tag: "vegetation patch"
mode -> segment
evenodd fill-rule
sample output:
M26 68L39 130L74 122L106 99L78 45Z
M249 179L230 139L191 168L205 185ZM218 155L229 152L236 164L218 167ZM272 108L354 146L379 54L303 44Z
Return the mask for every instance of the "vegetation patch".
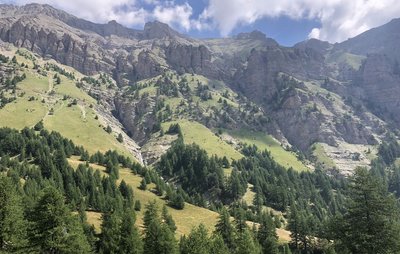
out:
M44 124L47 129L62 133L65 137L69 138L75 142L75 143L83 146L91 153L98 151L104 152L108 150L116 150L126 155L127 155L127 152L123 146L118 142L114 136L107 133L95 118L95 114L93 110L89 108L83 107L83 109L77 106L68 107L63 101L54 111L54 115L46 117ZM85 113L81 112L85 109Z
M274 158L276 162L287 168L293 167L292 168L298 171L305 171L310 170L305 164L298 159L296 154L293 152L285 150L277 141L273 139L273 137L264 133L260 132L255 132L250 130L246 130L242 129L243 130L226 130L230 135L244 143L255 145L261 150L266 149L271 152L272 157Z
M178 123L181 128L182 133L185 144L190 144L194 143L198 145L205 150L206 150L209 155L216 155L221 158L225 156L228 158L237 160L243 157L243 155L213 133L213 132L203 125L197 122L186 120L176 120L178 121L167 122L162 124L163 129L167 130L171 124Z
M333 168L336 166L333 160L327 156L327 155L322 144L318 143L315 143L312 147L312 154L315 158L318 164L319 163L322 167L327 168Z

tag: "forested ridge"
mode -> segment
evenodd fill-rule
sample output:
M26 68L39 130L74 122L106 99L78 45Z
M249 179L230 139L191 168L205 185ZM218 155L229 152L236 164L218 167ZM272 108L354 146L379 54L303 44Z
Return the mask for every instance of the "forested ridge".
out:
M297 172L292 169L286 169L275 162L268 151L260 151L254 146L244 146L242 159L230 162L225 158L209 157L206 152L196 145L185 145L179 138L156 166L155 170L144 167L113 151L92 154L55 132L48 132L39 124L33 129L26 128L20 131L7 128L0 129L0 251L6 253L212 253L396 253L399 249L399 225L397 196L399 192L399 169L391 158L398 155L389 147L398 147L397 140L382 145L377 159L373 161L371 171L360 167L350 179L331 176L319 169L311 172ZM155 202L146 203L143 228L135 226L135 210L141 210L140 205L135 200L135 191L123 181L117 184L120 167L129 168L133 174L139 174L144 177L140 188L146 188L149 183L154 183L157 194L168 200L167 204L176 209L184 209L185 201L220 212L218 221L212 233L200 224L189 233L177 240L175 223L165 206L161 207ZM101 233L87 223L86 211L97 211L102 213ZM275 228L287 228L291 233L290 244L279 243ZM247 189L250 183L255 194L251 204L247 204L242 198ZM74 170L68 163L67 158L78 155L82 163ZM90 163L105 166L105 174L90 167ZM282 216L267 211L266 206L282 212ZM229 176L224 175L224 168L233 167Z

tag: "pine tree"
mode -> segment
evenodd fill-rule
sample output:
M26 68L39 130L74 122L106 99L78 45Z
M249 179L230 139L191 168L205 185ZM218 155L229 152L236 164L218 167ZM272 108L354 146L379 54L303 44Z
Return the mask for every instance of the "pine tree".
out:
M0 176L0 252L12 252L16 251L22 247L26 245L27 236L26 235L26 228L27 224L23 217L23 213L21 201L16 192L13 184L10 179L2 176Z
M182 210L184 207L185 206L184 199L180 193L174 193L171 198L170 202L169 203L170 206L177 209Z
M210 250L210 254L230 254L231 252L226 245L221 235L217 234L213 234L211 238Z
M134 206L134 210L136 211L140 211L141 209L141 204L140 200L135 200Z
M80 161L89 161L89 157L90 159L89 154L86 150L82 152L81 156Z
M221 235L222 239L223 237L224 242L230 249L234 249L235 245L235 239L234 241L235 236L235 232L233 227L231 224L230 220L230 216L228 212L224 207L219 215L219 219L215 227L215 233Z
M169 226L162 222L159 216L158 212L158 208L155 201L149 202L146 206L146 210L144 216L144 245L144 253L149 254L156 254L160 253L169 254L173 254L177 253L177 245L174 234L170 229Z
M282 246L281 254L292 254L291 250L290 249L288 244L287 243Z
M147 183L145 179L146 178L142 178L141 182L140 183L139 189L144 190L146 190L147 186Z
M162 181L158 181L156 184L156 188L154 189L156 189L156 193L158 196L162 196L164 192L162 183L160 182Z
M236 230L240 233L242 233L248 227L246 221L245 212L242 208L238 208L236 212L235 217L234 224L235 222Z
M39 121L36 125L35 123L34 130L37 131L41 131L44 127L42 119L41 121Z
M168 212L167 208L164 204L162 211L162 219L164 222L170 229L174 234L177 228L175 222L172 217Z
M229 161L226 156L225 155L222 159L222 164L224 168L229 168L230 166L230 165Z
M186 238L185 236L181 238L180 244L180 248L181 254L213 254L209 251L211 251L211 240L209 239L207 230L202 223L197 227L193 227L189 235Z
M347 210L343 217L337 219L333 222L335 237L341 245L345 247L352 253L368 254L377 253L397 253L400 248L400 240L399 213L396 202L392 195L388 194L387 190L384 185L365 168L357 168L351 180L350 191L350 196L347 205Z
M260 214L262 209L263 203L264 205L264 200L263 196L262 191L259 185L256 185L255 188L255 195L253 200L253 204L255 212L258 214Z
M146 184L150 184L152 181L152 179L150 175L149 171L146 170L144 177L145 181L146 179Z
M113 132L112 131L112 128L108 125L106 128L106 132L109 133Z
M294 246L296 250L299 249L300 233L300 226L301 228L300 218L297 210L294 204L290 208L290 210L288 222L288 230L292 233L290 234L291 240L291 242Z
M96 247L96 242L98 239L97 240L95 229L93 225L89 225L87 221L86 206L83 201L82 199L79 205L79 211L78 209L79 218L83 226L84 233L87 239L92 251L94 251Z
M143 252L143 243L140 237L139 231L135 225L135 214L132 210L128 209L126 209L123 214L122 219L121 230L120 228L121 236L121 240L119 246L119 253L134 254L139 254Z
M161 225L161 233L158 242L158 248L157 246L158 251L155 253L175 254L177 254L179 250L178 248L177 241L176 241L174 233L170 230L169 226L164 223L164 224Z
M119 186L119 188L121 195L122 195L126 202L126 206L129 208L131 208L133 204L133 191L131 187L127 185L125 181L123 180L122 180Z
M120 249L120 244L121 232L120 228L122 224L121 218L117 212L107 212L102 215L101 234L99 242L99 253L119 253Z
M259 254L261 253L261 249L257 242L254 239L251 233L247 228L243 232L238 234L238 238L236 242L236 249L235 253L238 254Z
M84 234L82 226L77 216L73 216L64 203L64 198L54 187L49 187L44 190L42 195L35 206L29 218L32 223L29 234L30 244L36 250L43 253L88 253L90 250L90 246Z
M236 199L243 195L245 191L245 187L241 184L239 177L239 173L238 173L237 169L233 169L229 179L229 186L231 198Z
M106 172L116 179L120 178L119 177L119 172L118 165L114 165L111 159L107 161L106 170Z
M257 238L262 248L262 252L265 254L274 254L278 253L278 238L276 232L275 226L271 216L270 217L267 213L263 212L261 215L260 221L260 225L257 234Z
M122 135L120 132L117 138L117 141L121 143L123 143L124 140Z

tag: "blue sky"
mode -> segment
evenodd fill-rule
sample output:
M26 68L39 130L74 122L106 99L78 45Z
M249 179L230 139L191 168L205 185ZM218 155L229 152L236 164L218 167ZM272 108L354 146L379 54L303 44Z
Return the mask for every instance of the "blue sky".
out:
M94 22L103 23L114 20L126 26L134 28L142 28L146 21L158 20L168 24L175 29L181 32L198 38L223 37L228 37L241 32L248 32L256 29L261 31L271 38L275 39L282 45L289 46L309 38L315 38L332 42L339 42L355 36L371 28L385 24L394 18L400 18L400 1L396 0L264 0L84 0L32 0L37 3L47 3L77 16ZM31 0L0 0L0 3L11 3L20 5L32 2Z
M309 19L295 20L290 18L286 16L274 18L264 18L257 21L251 24L245 25L240 25L234 28L231 33L233 35L243 32L247 32L255 30L258 30L264 33L269 37L274 39L280 44L286 46L291 46L299 42L308 39L309 32L314 28L320 26L320 23L316 20L307 20ZM202 31L195 30L188 32L192 36L201 38L214 37L220 37L219 31L215 30L211 31L207 30Z
M266 17L258 20L250 24L238 25L231 31L230 35L235 35L242 32L249 32L254 30L258 30L264 33L269 37L274 39L283 46L291 46L299 42L307 39L310 32L313 28L321 26L317 19L293 19L288 16L283 15L278 17ZM182 31L191 36L198 38L209 38L222 37L218 29L206 29L204 30L198 30ZM193 9L193 17L196 18L202 14L203 10L207 7L208 1L204 0L192 0L188 1L180 0L175 2L178 4L184 4L186 1Z

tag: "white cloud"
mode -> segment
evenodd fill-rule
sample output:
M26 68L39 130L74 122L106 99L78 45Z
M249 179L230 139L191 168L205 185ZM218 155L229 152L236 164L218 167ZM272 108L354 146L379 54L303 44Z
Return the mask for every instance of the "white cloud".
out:
M223 36L228 35L233 29L239 25L253 23L257 20L267 17L272 17L287 16L293 19L311 19L319 21L322 26L314 28L310 32L309 37L316 38L333 42L341 41L354 36L369 29L383 24L400 15L400 1L396 0L295 0L209 0L209 4L204 13L208 21L212 23L220 31Z
M181 4L177 4L173 1L149 0L98 0L92 1L88 0L84 1L80 0L70 0L66 1L62 0L34 0L36 3L49 4L57 8L59 8L77 16L94 22L105 23L111 20L115 20L120 23L127 26L139 26L150 20L158 20L168 24L173 27L187 31L193 28L200 28L196 20L191 20L192 12L192 8L188 3ZM10 2L21 5L31 3L33 0L7 0ZM148 8L145 9L142 7L144 2Z
M136 2L135 0L99 0L93 1L71 0L66 1L62 0L14 0L13 2L20 5L29 3L34 2L44 4L49 4L55 7L66 11L79 17L96 22L100 22L104 23L113 19L118 19L122 21L126 18L128 13L120 10L124 8L128 9L131 14L136 14L139 16L143 16L143 11L139 8L135 8ZM138 20L130 18L134 22L138 22ZM127 24L126 22L123 23Z
M192 16L192 7L188 4L186 3L182 5L178 5L164 6L160 5L156 6L153 12L153 16L158 20L165 23L176 26L180 27L187 31L191 29L191 21L190 17Z
M309 19L318 21L321 25L312 29L309 33L309 38L316 38L333 42L341 41L387 22L391 19L400 16L400 1L396 0L208 0L206 7L198 17L193 17L194 12L190 2L200 0L190 0L181 4L176 3L175 0L95 0L33 0L42 3L47 3L80 17L96 22L104 23L114 19L125 26L140 26L150 20L157 20L166 23L175 28L186 32L194 30L217 29L223 37L230 34L234 28L242 25L251 24L266 17L275 18L285 16L294 19ZM25 4L31 2L32 0L0 0L0 2L13 2L19 4Z

